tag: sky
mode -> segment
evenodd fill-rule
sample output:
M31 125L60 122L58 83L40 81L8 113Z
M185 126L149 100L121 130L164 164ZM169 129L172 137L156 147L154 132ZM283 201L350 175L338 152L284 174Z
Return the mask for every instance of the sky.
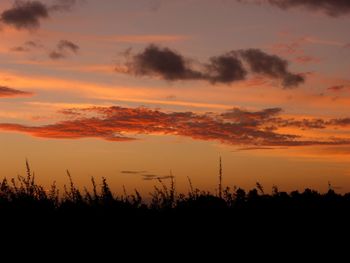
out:
M48 187L55 180L60 186L67 182L66 169L70 171L77 186L88 185L92 176L98 179L105 176L115 192L138 190L145 194L151 191L159 178L168 183L171 175L175 178L178 191L185 192L189 189L188 177L195 187L215 192L217 187L220 155L223 163L223 185L231 187L253 188L258 181L268 191L276 184L283 191L300 190L308 187L327 192L330 183L339 192L350 192L350 38L348 32L350 24L350 3L346 0L247 0L141 0L137 1L117 0L59 0L23 1L1 0L0 5L0 142L1 146L0 174L9 178L25 173L25 159L29 160L39 182Z

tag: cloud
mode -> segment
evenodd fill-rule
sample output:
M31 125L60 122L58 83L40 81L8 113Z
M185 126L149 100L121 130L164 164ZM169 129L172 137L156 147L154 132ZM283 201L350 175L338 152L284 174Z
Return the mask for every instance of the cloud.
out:
M255 127L259 128L266 130L276 130L279 128L295 128L303 130L316 129L323 129L333 127L339 127L350 126L350 118L325 119L317 118L306 118L302 119L288 118L283 118L279 116L283 111L281 108L270 108L259 111L253 112L238 108L233 108L220 115L223 119L232 121L238 124L242 125L246 127Z
M134 175L139 175L144 181L159 180L170 179L174 177L170 175L165 176L161 176L161 175L147 173L147 171L142 171L128 170L124 170L120 172L123 174Z
M147 75L154 76L159 76L167 80L176 80L195 79L199 79L203 78L201 73L190 68L189 61L181 55L175 51L171 50L168 48L161 48L155 45L150 45L142 52L133 56L131 60L127 62L127 73L131 73L135 75L143 76Z
M288 149L287 147L241 147L243 148L239 148L235 151L248 151L263 150L273 150Z
M0 98L7 97L14 97L29 96L33 95L32 93L19 90L3 86L0 86Z
M46 5L38 1L21 1L17 0L11 8L2 12L1 17L1 21L6 24L16 27L18 29L35 29L39 27L41 19L45 19L49 17L49 11Z
M347 0L236 0L239 2L251 3L262 4L269 4L277 7L281 9L286 10L292 8L302 8L307 9L313 11L320 11L330 16L335 17L350 14L350 2Z
M56 60L61 59L66 57L67 56L63 53L58 51L52 51L49 53L49 57L54 60Z
M18 47L14 47L10 49L11 51L16 52L29 52L30 50L29 48L21 46L16 46Z
M62 40L57 44L57 48L61 51L63 52L66 51L70 51L76 54L80 48L78 45L68 40Z
M196 66L191 59L185 57L176 51L166 48L162 48L152 44L147 47L141 52L136 54L132 54L131 50L125 51L126 61L123 65L116 66L116 72L131 74L137 76L145 76L158 77L162 79L170 81L185 80L200 80L207 81L213 84L218 83L230 84L237 81L245 80L249 73L262 75L282 81L283 87L288 88L297 86L304 82L304 77L298 74L294 74L288 71L288 62L285 60L275 55L270 55L258 49L249 49L229 52L219 56L211 57L207 63L196 63ZM246 69L244 63L249 66L250 72Z
M56 44L56 48L54 50L50 51L48 55L51 59L55 60L62 59L67 57L71 54L77 54L80 48L77 44L71 41L67 40L61 40ZM40 42L30 41L26 41L23 45L12 48L11 47L11 51L18 52L28 52L35 49L43 49L44 47Z
M276 43L271 46L271 50L276 54L288 57L289 60L299 64L304 64L302 65L311 64L319 64L322 60L318 57L308 54L309 51L306 51L306 45L317 45L334 46L339 47L344 46L344 43L339 42L325 39L320 39L316 37L310 36L305 36L303 37L299 37L290 41L282 43Z
M329 123L326 124L337 126L350 126L350 118L339 118L337 119L333 119L327 122Z
M23 44L26 46L34 48L41 48L43 47L42 44L39 43L34 41L27 41Z
M252 72L258 74L266 75L272 78L281 79L282 81L282 85L286 88L294 87L304 82L304 77L298 74L294 74L288 71L288 62L276 55L271 55L264 52L258 49L248 49L244 50L237 51L244 59L249 65Z
M42 20L49 18L52 12L61 11L68 11L79 1L73 0L56 0L53 5L47 5L39 1L30 1L16 0L11 8L6 10L1 13L0 18L1 22L7 25L12 26L20 30L22 29L31 30L38 29Z
M36 137L62 139L97 138L109 141L127 141L136 140L133 135L144 134L151 134L181 136L204 141L214 141L230 145L263 147L284 146L331 145L350 145L350 139L344 138L329 137L315 139L305 138L300 135L292 134L278 133L276 129L268 129L272 124L277 127L284 126L303 128L321 128L325 126L342 128L350 125L350 118L323 120L322 125L316 125L313 120L297 122L293 119L286 119L276 116L282 111L278 108L266 109L261 111L251 112L236 109L227 113L200 114L192 112L166 112L144 108L126 108L114 106L112 107L96 107L81 109L73 109L82 115L75 115L69 120L41 126L33 126L4 123L0 124L0 129L10 131L26 133Z
M69 55L69 53L77 54L80 48L78 45L68 40L61 40L57 43L56 50L54 50L49 53L49 57L54 60L65 58Z
M146 181L150 181L155 180L159 181L163 180L172 179L175 177L170 175L166 176L150 175L146 176L148 175L144 175L143 180Z
M253 112L238 108L234 108L220 115L224 118L224 119L233 121L237 123L244 124L245 126L254 127L261 125L267 121L269 119L281 113L283 109L279 108L270 108L259 111Z
M33 41L27 41L21 46L19 46L11 48L10 50L16 52L28 52L32 50L32 49L36 49L43 48L43 45L37 42Z
M350 90L350 87L349 87L345 85L334 85L336 86L332 86L326 89L329 91L334 92L340 92L348 90Z
M205 75L208 80L213 83L226 83L228 84L237 81L243 80L246 78L247 72L244 68L242 63L238 57L232 52L221 56L215 57L210 58L210 63L206 66L208 71Z

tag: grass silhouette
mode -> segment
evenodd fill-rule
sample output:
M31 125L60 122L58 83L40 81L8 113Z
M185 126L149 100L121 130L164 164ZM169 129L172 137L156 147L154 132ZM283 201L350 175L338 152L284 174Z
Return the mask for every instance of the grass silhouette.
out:
M92 191L88 191L86 187L82 192L76 187L68 170L67 175L69 182L68 186L64 185L62 195L55 182L51 186L49 190L45 190L43 186L36 183L34 174L31 169L27 160L26 163L26 176L19 176L10 180L4 178L0 184L0 212L5 215L28 212L42 214L89 213L98 215L113 214L138 214L171 213L176 214L202 212L212 213L212 211L229 214L236 213L254 213L258 212L271 213L293 213L297 212L308 213L345 212L350 211L350 193L342 194L335 193L330 184L328 192L323 194L311 189L306 189L302 192L296 191L288 192L280 192L277 186L273 186L272 194L266 194L261 183L256 183L256 187L248 191L236 187L232 188L228 187L221 189L222 179L222 172L220 163L219 190L217 194L210 193L193 187L190 177L188 177L189 185L189 191L185 194L176 192L174 179L172 175L169 187L160 177L152 193L150 202L144 202L143 197L136 189L134 194L126 194L125 189L123 195L119 196L114 194L110 188L106 179L102 177L102 181L98 183L91 177Z
M177 193L175 185L175 178L171 177L170 182L159 179L151 195L151 200L146 202L137 190L132 194L114 195L105 178L98 182L91 177L92 188L89 192L86 187L81 190L74 184L71 174L67 171L68 183L63 189L62 194L54 182L48 190L35 182L35 176L26 161L26 175L8 180L4 178L0 184L0 216L1 236L7 243L13 238L14 245L23 240L30 244L34 240L43 244L64 240L64 244L91 246L93 250L100 246L103 252L105 247L118 241L122 246L136 250L141 246L152 248L153 244L160 244L164 247L177 246L192 248L196 244L221 246L235 244L236 248L245 246L256 247L270 244L262 241L269 236L275 246L287 243L296 238L299 246L303 243L307 248L312 240L313 244L336 241L339 232L344 235L350 231L350 193L338 194L329 185L329 191L323 194L311 189L306 189L302 192L294 191L289 193L280 191L277 186L273 187L271 194L267 194L260 182L250 191L235 187L224 187L215 194L195 188L188 176L189 188L188 193ZM218 186L222 184L222 169L218 179ZM216 244L208 240L228 240Z

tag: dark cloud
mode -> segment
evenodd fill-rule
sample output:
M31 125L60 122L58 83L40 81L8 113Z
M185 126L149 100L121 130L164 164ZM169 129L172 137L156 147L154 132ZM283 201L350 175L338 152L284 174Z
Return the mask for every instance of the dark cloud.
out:
M25 96L29 96L33 95L32 93L19 90L3 86L0 86L0 98L5 97L14 97Z
M49 57L54 60L56 60L61 59L66 57L67 56L63 53L58 51L52 51L49 53Z
M237 51L249 65L250 69L254 73L265 75L272 78L281 79L282 81L282 85L286 88L294 87L297 86L305 81L303 76L296 74L294 74L288 71L288 62L276 55L271 55L264 52L258 49L248 49L244 50Z
M14 47L10 49L11 51L16 52L29 52L30 50L29 48L21 46L16 46L18 47Z
M203 78L202 74L199 72L191 69L188 61L181 55L175 51L171 50L168 48L161 48L154 45L150 45L142 52L133 56L131 60L127 62L127 66L128 72L136 75L143 76L148 75L159 76L167 80L176 80L195 79L199 79Z
M300 129L304 130L309 129L322 129L326 128L330 126L341 126L342 122L345 126L348 119L332 119L328 120L313 118L315 119L304 119L284 118L277 116L282 113L282 108L270 108L259 111L249 111L242 109L238 108L234 108L226 112L220 115L220 116L226 120L229 120L241 125L248 127L258 127L265 130L276 130L279 128L283 128L287 127Z
M210 82L215 83L219 82L220 83L231 83L237 81L243 80L246 78L247 72L244 68L242 63L237 56L233 53L229 53L224 55L210 58L210 63L206 66L208 71L205 76Z
M1 17L1 21L6 24L16 27L18 29L34 29L40 27L40 19L44 19L49 17L49 13L48 9L46 5L38 1L22 1L16 0L11 8L2 12Z
M297 128L322 128L319 124L315 125L313 120L299 122L293 119L286 119L276 116L281 110L277 108L264 110L250 113L244 110L239 115L236 110L235 116L225 116L225 114L199 114L191 112L165 112L143 108L103 107L95 107L83 109L73 109L82 115L73 115L70 120L58 122L53 124L40 126L31 126L16 124L0 123L0 129L4 130L22 132L37 137L63 139L98 138L110 141L126 141L135 140L131 134L159 134L188 137L196 140L209 141L214 141L230 145L235 145L261 147L288 146L327 145L350 145L350 140L342 138L320 138L313 140L294 134L278 133L278 129L266 129L270 126L283 127L287 125ZM341 119L323 120L323 125L330 128L334 126L339 128L350 125L350 119ZM255 119L254 123L243 118L237 117L237 115L249 116L248 119Z
M137 175L141 177L143 181L144 180L147 181L156 180L160 180L173 178L173 176L165 176L154 174L147 173L147 171L141 171L129 170L125 170L120 172L123 174L133 175Z
M291 127L300 129L304 130L311 129L323 129L332 124L327 121L322 119L301 119L303 120L288 119L276 118L271 120L270 119L271 124L275 126L276 127Z
M182 80L201 80L208 81L213 84L218 83L230 84L237 81L245 80L249 72L244 66L243 62L249 65L250 73L264 75L273 78L281 80L284 87L289 88L297 86L304 82L304 77L292 73L288 71L288 62L275 55L269 55L258 49L252 49L236 51L232 51L219 56L211 57L208 63L198 63L194 66L190 59L186 58L177 52L168 48L162 48L155 45L149 45L143 52L133 55L129 49L125 54L127 61L123 66L117 66L115 71L119 72L131 74L138 76L152 76L171 81Z
M63 51L61 52L67 51L67 50L72 52L76 54L80 48L78 45L68 40L61 40L57 45L58 50Z
M337 119L333 119L327 122L329 123L326 124L330 125L339 126L350 126L350 118L339 118Z
M0 18L1 22L7 25L12 26L18 29L27 29L31 30L39 28L42 20L49 18L52 12L61 11L68 11L80 1L76 0L56 0L53 5L48 5L43 3L39 1L32 1L16 0L11 8L6 10L2 12Z
M350 14L350 1L346 0L236 0L239 2L244 2L248 3L251 2L259 4L269 4L285 10L291 8L305 8L312 11L319 11L323 12L328 15L335 17L343 15Z
M37 42L33 41L26 41L24 44L25 46L33 48L42 48L43 46L43 45Z
M11 48L10 50L16 52L28 52L32 50L32 49L36 49L43 48L43 46L41 44L34 41L27 41L21 46L19 46Z
M54 60L65 58L71 53L77 54L80 47L76 44L68 40L61 40L57 43L56 50L54 50L49 53L49 57Z

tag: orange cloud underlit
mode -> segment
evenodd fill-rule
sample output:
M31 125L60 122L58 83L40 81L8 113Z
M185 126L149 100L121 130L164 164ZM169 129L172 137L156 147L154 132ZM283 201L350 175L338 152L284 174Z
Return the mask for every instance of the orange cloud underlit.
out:
M335 127L340 128L350 126L350 118L325 120L321 119L308 119L298 120L279 117L281 108L273 108L252 112L236 108L222 113L212 113L200 114L192 112L165 112L144 108L126 108L113 106L111 107L93 107L81 109L77 108L62 110L61 113L71 119L52 124L40 126L30 126L4 123L0 124L0 130L14 131L26 133L36 137L63 139L94 138L99 138L110 141L126 141L136 139L128 135L147 134L158 134L184 136L199 140L212 141L217 141L224 144L235 145L278 146L337 145L350 145L350 138L326 137L310 138L291 133L280 133L278 128L311 129L323 129L327 127Z

